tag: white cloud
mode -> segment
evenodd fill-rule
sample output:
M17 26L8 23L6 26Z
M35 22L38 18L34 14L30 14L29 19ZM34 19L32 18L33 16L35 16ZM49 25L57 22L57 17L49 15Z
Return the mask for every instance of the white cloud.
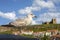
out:
M26 7L24 9L21 9L19 11L20 14L28 14L28 13L33 13L33 11L40 11L42 8L48 8L50 11L52 8L55 8L54 2L52 0L49 0L47 2L43 0L34 0L33 3L30 7ZM49 20L50 21L50 16L54 15L53 13L52 15L45 13L40 15L39 19L41 22L42 20L48 21ZM36 24L36 21L32 21L32 24ZM49 15L49 16L48 15ZM46 17L46 18L45 18ZM47 18L48 18L48 19ZM47 19L47 20L46 19Z
M60 1L60 0L49 0L52 1L55 3L59 3Z
M5 13L0 11L0 17L6 18L11 20L15 20L17 18L15 12L9 12Z
M19 10L19 13L23 13L21 14L27 13L31 13L31 11L32 7L27 7L24 9Z
M41 10L41 9L46 7L47 8L53 8L54 7L54 3L52 1L48 1L46 2L43 0L34 0L32 5L29 7L25 7L24 9L20 9L19 12L21 14L33 13L32 12L32 11L36 11Z
M33 4L33 5L38 6L42 8L46 7L49 8L53 8L54 7L54 3L52 1L48 1L46 2L43 0L35 0Z
M40 8L36 7L30 6L32 7L27 7L23 9L20 9L18 12L21 14L25 14L32 13L32 11L36 11Z
M32 20L32 25L36 25L37 24L35 20Z
M40 14L39 18L37 20L39 21L46 22L49 21L47 22L51 21L52 18L56 18L57 19L57 23L60 23L60 13L51 13L50 12L46 13Z
M30 7L26 7L23 9L19 10L19 13L23 14L32 13L34 11L39 11L44 8L48 8L48 13L44 13L40 14L39 18L35 21L34 19L32 22L32 24L36 24L36 21L41 21L46 22L47 21L51 21L51 19L56 17L57 21L57 23L60 23L60 13L57 11L60 11L56 8L55 3L58 4L56 3L60 2L60 0L46 0L48 1L40 0L34 0L32 5Z
M48 10L48 13L43 13L43 14L40 14L39 18L36 21L35 20L32 20L32 24L37 24L36 21L43 21L44 23L45 21L51 21L52 18L56 17L57 21L58 24L60 22L60 13L57 13L58 8L57 10L55 6L54 3L57 3L60 2L60 0L47 0L47 1L44 1L44 0L34 0L31 6L25 7L25 8L18 10L19 13L21 14L28 14L28 13L33 13L33 11L40 11L41 9L43 9L43 8L48 8L49 10ZM5 13L0 11L0 17L7 18L8 19L14 20L17 18L15 12L7 12L7 13ZM16 0L13 1L16 1ZM49 12L49 11L51 11ZM54 11L54 12L53 12ZM51 13L50 13L51 12Z

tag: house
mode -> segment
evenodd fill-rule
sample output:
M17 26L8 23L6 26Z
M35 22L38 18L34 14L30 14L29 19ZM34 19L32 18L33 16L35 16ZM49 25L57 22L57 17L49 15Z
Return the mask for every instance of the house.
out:
M54 35L49 39L52 40L60 40L60 34L58 35Z
M54 30L48 30L46 31L46 35L51 35L49 36L56 35L58 32L58 30L52 29Z
M32 34L36 37L44 37L45 32L35 32Z
M33 31L27 30L21 30L21 34L30 35L34 34L33 33Z
M47 36L51 36L51 32L46 32L45 35Z
M12 34L16 35L20 35L20 31L13 31Z

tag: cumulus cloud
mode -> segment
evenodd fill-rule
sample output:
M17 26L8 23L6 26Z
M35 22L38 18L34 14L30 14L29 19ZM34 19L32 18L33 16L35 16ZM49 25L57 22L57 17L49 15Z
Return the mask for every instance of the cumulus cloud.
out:
M51 1L47 1L47 2L43 0L34 0L32 5L29 7L25 7L24 9L20 9L19 12L21 14L25 14L32 13L34 11L38 11L42 9L43 8L47 8L51 10L51 9L55 7L54 3ZM35 20L34 21L33 19L32 24L37 24ZM42 14L41 16L48 16L46 14ZM39 21L40 19L42 22L43 17L40 17ZM43 18L46 19L48 18ZM49 18L48 20L50 20ZM46 21L46 20L45 19L45 21Z
M33 4L33 5L38 6L42 8L46 7L47 8L53 8L54 7L54 3L51 1L47 1L47 2L43 0L35 0Z
M5 13L0 11L0 17L6 18L11 20L15 20L17 18L15 12L9 12Z
M24 14L33 13L33 11L40 11L42 9L47 8L48 10L49 11L41 14L39 14L39 16L36 20L32 20L32 24L39 24L37 23L35 22L37 21L41 21L39 22L43 21L41 22L51 21L52 18L56 18L57 19L57 23L59 23L60 21L60 15L59 11L60 13L60 8L57 9L56 4L59 4L60 2L60 0L46 0L48 1L40 0L33 0L33 2L31 6L28 6L22 9L21 9L17 11L21 14ZM9 12L5 13L0 11L0 17L6 18L12 20L18 19L17 18L15 12ZM15 1L16 1L17 0L15 0Z
M32 7L27 7L23 9L20 9L19 12L21 14L25 14L32 13L32 11L36 11L40 8L36 7L30 6Z
M43 8L48 8L50 10L56 6L54 5L53 1L50 0L46 2L47 1L41 0L34 0L32 5L29 7L25 7L24 9L20 9L19 12L20 14L24 14L33 13L33 11L39 11ZM33 19L32 24L36 24L36 20L35 22ZM48 16L46 14L42 14L41 16ZM44 19L42 18L44 17L39 17L43 19L38 19L40 20ZM43 18L46 19L47 19L47 18ZM52 16L52 15L51 14L51 16ZM50 19L48 19L48 20L49 20ZM46 21L46 20L45 19L45 21Z
M32 25L36 25L37 24L35 20L32 20Z
M32 24L36 24L36 21L38 21L42 22L51 21L52 18L56 18L57 19L57 23L59 23L60 21L60 16L59 18L60 14L59 11L60 13L60 9L59 8L57 9L56 5L60 3L60 0L46 0L48 1L40 0L34 0L32 5L29 7L25 7L24 9L20 9L19 12L20 14L24 14L33 13L33 11L40 11L42 9L47 8L48 10L46 11L49 11L41 14L39 14L39 16L35 22L35 20L32 21ZM58 11L58 9L59 9L59 10Z
M25 14L26 13L31 13L31 11L32 7L27 7L24 9L19 10L19 13Z
M57 23L60 23L60 13L51 13L50 12L46 13L40 14L38 20L37 18L38 21L47 22L47 21L50 22L52 18L56 18L57 19Z
M21 9L20 8L19 13L23 14L32 13L32 11L36 11L41 10L41 9L46 7L47 8L53 8L54 7L54 3L52 1L48 1L46 2L43 0L34 0L32 6L28 7L23 8L25 9Z
M55 3L59 3L60 1L60 0L49 0L52 1Z

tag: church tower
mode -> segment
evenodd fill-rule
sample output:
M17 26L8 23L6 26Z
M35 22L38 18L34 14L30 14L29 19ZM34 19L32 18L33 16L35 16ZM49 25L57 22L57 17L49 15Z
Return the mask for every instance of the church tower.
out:
M53 24L56 24L56 18L53 18L52 21Z

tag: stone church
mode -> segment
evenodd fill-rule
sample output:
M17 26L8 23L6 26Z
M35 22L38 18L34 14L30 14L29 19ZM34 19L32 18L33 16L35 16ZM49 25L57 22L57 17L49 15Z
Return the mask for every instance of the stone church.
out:
M49 22L45 22L42 24L58 24L56 22L56 18L54 18Z

